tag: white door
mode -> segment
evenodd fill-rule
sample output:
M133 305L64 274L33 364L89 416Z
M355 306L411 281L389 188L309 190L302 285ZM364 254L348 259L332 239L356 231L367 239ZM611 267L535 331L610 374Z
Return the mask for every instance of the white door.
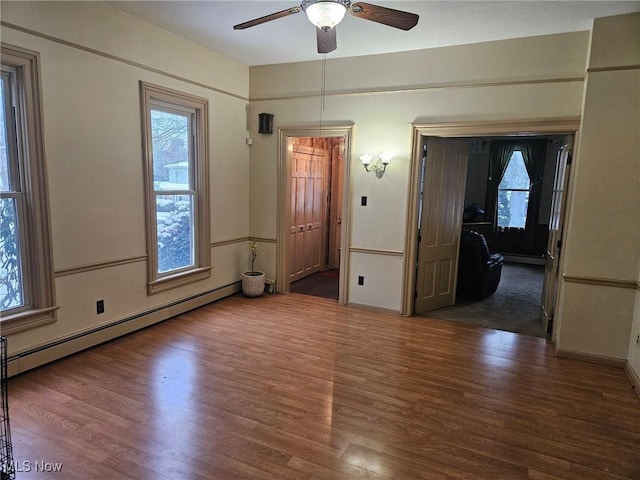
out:
M543 315L542 319L544 332L550 333L554 314L559 272L559 260L562 248L563 226L565 210L567 188L571 162L571 149L573 142L573 135L569 135L565 140L564 144L559 151L556 166L549 224L549 234L545 262L545 267L542 300Z
M439 308L455 304L455 293L457 278L457 267L467 169L468 147L466 141L429 138L427 143L420 222L420 231L416 285L415 313L420 314Z

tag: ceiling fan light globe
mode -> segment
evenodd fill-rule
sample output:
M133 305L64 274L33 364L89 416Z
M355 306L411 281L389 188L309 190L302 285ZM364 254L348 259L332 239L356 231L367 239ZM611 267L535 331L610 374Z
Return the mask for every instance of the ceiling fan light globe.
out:
M330 1L319 1L306 6L305 11L310 22L319 28L325 30L329 30L334 27L342 21L346 12L346 8L343 4Z

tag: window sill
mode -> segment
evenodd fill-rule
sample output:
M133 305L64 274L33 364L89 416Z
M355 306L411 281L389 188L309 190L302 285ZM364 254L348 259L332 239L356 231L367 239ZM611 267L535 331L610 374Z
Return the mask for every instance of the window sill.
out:
M11 315L5 316L1 319L0 324L2 332L2 335L6 336L30 329L42 326L56 321L56 311L60 308L59 306L49 307L50 308L29 310Z
M211 271L212 267L204 267L187 271L164 277L148 283L148 294L150 295L185 285L191 283L209 278L211 275Z

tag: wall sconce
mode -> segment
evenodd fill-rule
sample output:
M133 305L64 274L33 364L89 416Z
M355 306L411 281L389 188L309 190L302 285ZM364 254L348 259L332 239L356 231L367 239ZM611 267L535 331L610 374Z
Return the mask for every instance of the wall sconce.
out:
M367 153L359 156L360 159L364 167L367 172L375 172L378 179L382 178L386 169L387 165L389 165L394 156L392 153L385 152L378 155L379 157L375 163L372 163L372 161L375 157L374 155Z

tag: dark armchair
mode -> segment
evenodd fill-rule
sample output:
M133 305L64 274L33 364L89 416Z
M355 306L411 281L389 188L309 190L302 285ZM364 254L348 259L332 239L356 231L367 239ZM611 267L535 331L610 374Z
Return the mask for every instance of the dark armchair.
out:
M483 235L475 231L469 230L462 230L461 234L458 267L457 294L464 297L483 298L487 297L495 292L500 281L502 266L504 262L503 256L498 253L490 254L486 241Z

